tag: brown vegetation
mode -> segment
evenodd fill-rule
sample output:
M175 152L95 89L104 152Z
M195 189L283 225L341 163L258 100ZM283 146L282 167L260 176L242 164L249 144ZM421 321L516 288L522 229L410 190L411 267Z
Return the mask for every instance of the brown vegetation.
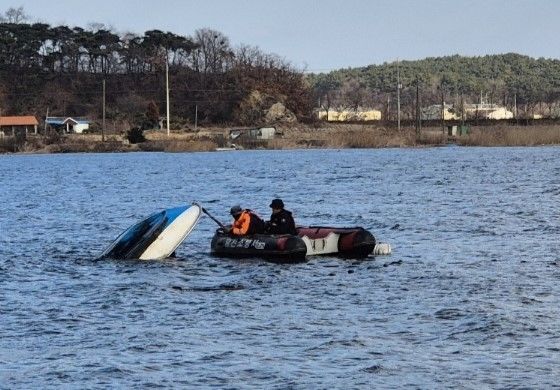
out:
M276 55L264 53L258 48L246 46L233 47L226 36L218 31L207 29L197 30L191 38L157 30L149 30L142 35L126 34L121 36L104 27L88 30L77 27L57 26L52 28L49 24L5 23L0 22L0 94L1 112L15 115L25 113L41 117L47 112L52 116L77 116L90 118L92 131L100 130L102 107L106 107L106 124L128 123L128 127L157 128L166 107L165 78L168 73L171 89L169 102L175 129L196 122L205 124L231 122L250 126L265 122L265 117L272 104L281 103L298 119L306 119L312 110L312 94L303 72Z
M316 126L311 126L301 125L284 129L284 138L271 141L268 146L272 148L366 148L399 147L411 146L415 146L414 133L408 130L398 131L381 127L369 125L343 124L336 124L324 123Z
M512 127L482 128L474 128L467 137L457 137L457 143L466 146L525 146L548 145L556 145L560 144L560 126L541 126L521 127L516 126Z
M321 123L314 125L283 125L280 129L284 136L267 141L263 140L239 145L246 149L297 149L320 148L373 148L435 146L446 144L450 142L466 146L515 146L560 145L560 126L487 127L471 128L468 135L449 137L437 128L424 128L418 137L412 127L400 130L370 125ZM0 138L0 153L56 153L149 151L172 152L211 151L225 145L225 133L227 128L219 127L203 128L197 132L173 132L168 136L165 131L155 131L145 132L146 141L136 144L130 144L123 135L107 135L104 142L100 134L73 134L65 136L41 135L32 135Z

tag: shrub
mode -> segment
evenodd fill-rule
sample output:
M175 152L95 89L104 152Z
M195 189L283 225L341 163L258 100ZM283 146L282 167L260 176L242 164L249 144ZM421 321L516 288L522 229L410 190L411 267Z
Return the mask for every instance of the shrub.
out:
M6 137L0 138L0 153L6 153L17 152L15 141L15 138L10 136L11 137Z
M128 139L129 143L134 144L141 143L146 141L146 139L143 133L143 131L141 127L134 127L130 129L129 129L126 134L126 138Z
M59 133L55 130L49 129L46 133L43 138L43 143L46 145L57 144L61 143L61 137Z

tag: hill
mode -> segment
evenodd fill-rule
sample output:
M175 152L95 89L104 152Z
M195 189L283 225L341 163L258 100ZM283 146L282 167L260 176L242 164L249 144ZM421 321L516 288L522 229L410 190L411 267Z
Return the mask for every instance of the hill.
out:
M447 101L460 97L473 103L482 101L510 106L515 103L532 107L539 104L557 105L560 98L560 60L554 59L535 58L513 53L508 54L467 57L457 55L413 61L402 61L364 67L343 69L325 73L308 75L309 80L314 89L316 99L320 100L323 106L332 106L341 105L349 107L366 106L380 106L386 104L388 97L393 102L397 86L397 67L399 71L403 103L412 103L416 97L417 85L423 101L433 104L440 102L442 98Z
M52 116L78 116L93 119L101 118L104 98L102 86L105 82L106 118L114 127L141 126L147 128L155 127L166 107L166 67L169 67L170 101L175 128L186 126L197 118L199 122L214 123L231 122L254 125L264 121L268 109L278 101L300 119L311 111L311 95L302 73L277 56L265 53L257 48L243 45L234 48L226 36L215 30L201 28L188 37L158 30L147 31L141 35L126 34L119 35L101 26L87 30L80 27L56 26L40 23L7 23L0 23L0 107L2 115L33 115L42 119L47 113Z

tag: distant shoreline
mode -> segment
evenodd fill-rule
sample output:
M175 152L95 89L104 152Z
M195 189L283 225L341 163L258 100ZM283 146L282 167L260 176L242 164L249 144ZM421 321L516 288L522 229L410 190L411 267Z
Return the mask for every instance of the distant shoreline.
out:
M470 127L467 134L451 136L444 134L441 128L423 128L418 135L414 129L407 128L399 130L370 124L345 124L327 123L314 126L308 125L298 125L276 126L281 130L282 136L269 140L238 140L232 141L242 149L279 150L304 149L346 149L379 148L435 147L451 144L461 146L527 146L560 145L560 125L508 126L498 126ZM226 135L226 127L203 128L196 132L171 132L169 136L163 131L145 131L146 142L132 144L121 134L107 134L103 142L100 134L71 134L54 138L41 135L28 134L25 139L7 136L0 138L0 154L108 153L149 151L166 152L207 152L230 146Z

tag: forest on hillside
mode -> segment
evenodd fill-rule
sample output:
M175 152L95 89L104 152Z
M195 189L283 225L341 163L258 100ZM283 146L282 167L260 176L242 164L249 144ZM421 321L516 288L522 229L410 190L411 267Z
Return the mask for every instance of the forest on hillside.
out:
M417 95L422 106L444 103L457 104L461 101L468 103L486 103L503 105L513 110L514 103L525 116L537 112L545 116L560 116L558 105L560 101L560 60L554 59L535 58L513 53L499 55L491 55L476 57L466 57L458 55L412 61L402 61L364 67L341 69L327 73L308 75L314 90L316 104L326 108L343 107L354 109L361 107L375 107L385 112L396 111L397 74L399 75L401 102L405 116L413 118Z
M151 127L166 111L166 65L168 66L172 120L192 123L196 114L199 122L221 123L226 122L253 125L262 122L267 109L277 102L284 104L297 118L304 119L312 110L312 97L310 88L302 72L295 69L286 61L275 55L262 52L259 48L245 45L233 47L227 37L218 31L203 28L196 30L192 36L184 36L158 30L147 31L140 35L130 33L118 34L101 24L92 24L87 28L49 25L44 23L27 23L28 18L21 8L7 10L0 18L0 115L33 115L43 119L47 112L52 116L83 116L99 120L103 107L103 82L105 86L106 119L135 126Z
M185 128L196 119L201 123L224 123L256 126L267 122L266 112L276 103L281 103L299 120L313 120L315 110L339 108L351 109L375 108L381 111L385 120L396 119L397 73L400 81L399 97L403 119L414 119L418 106L482 102L502 105L522 116L539 115L555 118L560 117L560 60L529 57L514 53L476 57L451 56L336 70L328 73L307 74L276 55L262 52L258 47L231 44L227 36L218 31L204 28L196 30L190 37L154 29L140 34L116 32L102 24L93 23L85 27L53 26L43 23L31 23L21 7L10 9L0 16L0 115L71 116L82 116L99 122L103 108L103 83L105 87L106 118L114 127L139 126L146 128L155 127L166 111L166 65L169 70L171 120L173 128Z

